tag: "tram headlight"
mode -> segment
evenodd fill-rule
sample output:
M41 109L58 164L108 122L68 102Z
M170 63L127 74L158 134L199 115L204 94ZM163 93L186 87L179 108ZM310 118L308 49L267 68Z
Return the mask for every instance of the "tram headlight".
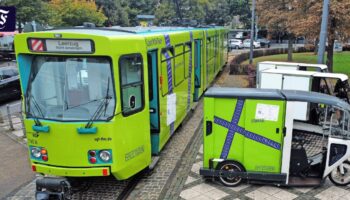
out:
M39 148L33 147L31 150L31 155L36 158L40 158L41 156L41 149Z
M99 152L99 156L101 160L105 162L109 162L111 159L111 153L110 152L106 150L103 150Z

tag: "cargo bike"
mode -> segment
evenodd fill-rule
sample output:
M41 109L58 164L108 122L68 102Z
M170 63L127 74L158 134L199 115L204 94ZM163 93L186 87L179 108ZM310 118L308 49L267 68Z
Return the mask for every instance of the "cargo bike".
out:
M319 93L289 90L228 88L211 88L205 93L204 104L204 127L203 166L200 170L200 174L207 178L216 178L225 186L237 186L243 181L254 183L273 184L279 186L316 186L322 184L328 176L335 185L347 185L350 181L350 165L348 161L350 154L350 125L349 116L350 106L339 98ZM324 116L320 119L318 125L314 123L315 119L308 117L304 120L297 120L294 112L298 112L298 107L306 104L307 109L316 105L323 110Z

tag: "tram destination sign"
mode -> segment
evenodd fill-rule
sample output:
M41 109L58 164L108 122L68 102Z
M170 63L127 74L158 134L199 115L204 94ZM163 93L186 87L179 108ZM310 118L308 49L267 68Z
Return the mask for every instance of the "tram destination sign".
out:
M46 47L48 52L68 52L91 53L92 51L92 45L90 40L57 40L47 39L46 42Z
M72 39L74 40L66 39L30 39L28 44L30 49L31 50L37 52L46 52L67 53L92 53L94 52L94 48L93 43L91 40L86 40Z

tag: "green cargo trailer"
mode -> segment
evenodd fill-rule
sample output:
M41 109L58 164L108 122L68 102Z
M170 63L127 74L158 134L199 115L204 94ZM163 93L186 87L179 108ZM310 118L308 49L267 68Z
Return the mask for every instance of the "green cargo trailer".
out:
M349 184L349 163L345 162L350 156L350 125L349 116L350 106L338 98L318 93L299 91L250 89L234 88L211 88L205 93L204 106L204 149L203 166L199 173L208 178L216 178L226 186L236 186L243 180L261 183L272 183L276 185L291 185L295 186L318 185L331 173L331 179L336 185ZM319 124L313 124L309 121L295 120L293 112L300 102L307 102L318 106L320 115Z

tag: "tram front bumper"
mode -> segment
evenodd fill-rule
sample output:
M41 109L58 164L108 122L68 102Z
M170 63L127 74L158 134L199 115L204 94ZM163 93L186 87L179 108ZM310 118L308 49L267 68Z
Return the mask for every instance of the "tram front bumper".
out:
M108 167L101 167L81 168L74 168L58 167L45 165L34 163L33 162L32 167L33 171L40 173L58 176L69 177L90 177L105 176L109 176L110 174L110 168Z

